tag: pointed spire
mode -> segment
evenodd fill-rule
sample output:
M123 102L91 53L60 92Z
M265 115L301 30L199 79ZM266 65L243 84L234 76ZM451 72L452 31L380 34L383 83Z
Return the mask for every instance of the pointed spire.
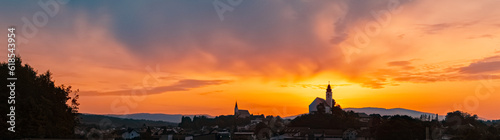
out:
M237 101L235 102L234 115L236 116L238 114L238 110L239 110L237 105Z
M331 92L332 90L330 85L330 81L328 81L328 83L327 92Z

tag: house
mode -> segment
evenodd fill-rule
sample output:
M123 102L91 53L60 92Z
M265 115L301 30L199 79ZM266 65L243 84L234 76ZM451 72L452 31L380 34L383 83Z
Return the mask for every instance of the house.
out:
M343 139L346 140L356 140L358 133L357 131L351 128L352 129L346 129L348 130L344 131L343 135Z
M191 135L175 134L167 134L169 135L164 135L158 136L158 140L192 140L195 138Z
M251 120L251 124L257 124L261 122L263 122L262 118L256 118L258 119Z
M342 140L343 136L343 131L340 129L313 129L314 138L316 139L329 140Z
M255 139L255 135L254 132L234 132L234 134L232 138L237 139Z
M193 140L229 140L231 139L231 135L230 132L215 132L217 133L213 133L207 134L197 135L193 137Z
M133 129L129 129L129 130L125 132L122 134L122 138L126 140L136 139L140 139L140 135L137 131Z
M358 117L359 117L359 121L366 123L368 123L369 122L371 117L365 113L357 113Z
M193 140L193 136L191 135L176 134L175 135L169 136L168 137L168 138L172 138L172 140Z
M343 136L343 131L340 129L311 129L307 127L289 127L284 129L283 128L283 133L284 134L272 137L271 136L271 140L279 140L298 139L310 139L331 140L342 140Z

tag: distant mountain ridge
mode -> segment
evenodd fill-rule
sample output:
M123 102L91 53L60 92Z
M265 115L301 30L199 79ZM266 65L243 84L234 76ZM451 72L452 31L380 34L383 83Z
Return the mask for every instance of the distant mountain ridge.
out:
M174 114L151 113L137 113L133 114L120 115L114 114L108 114L104 115L106 116L129 119L147 120L156 121L162 121L176 123L180 123L182 118L182 116L188 116L192 118L195 116L206 116L210 118L216 117L214 116L203 114L192 115ZM372 114L379 114L383 116L386 115L407 115L415 118L419 118L422 114L433 115L431 116L435 115L434 113L430 113L401 108L395 108L389 109L383 108L369 107L366 107L362 108L345 108L342 110L347 111L352 111L360 113L365 113L369 115ZM303 115L301 114L297 115L287 116L283 116L283 118L288 119L293 119L298 116ZM445 116L437 114L439 115L439 120L443 120Z
M176 123L180 123L182 118L182 116L188 116L192 118L195 116L205 116L209 118L213 118L213 116L204 114L194 115L188 115L176 114L172 114L150 113L136 113L134 114L127 114L123 115L111 114L104 115L107 116L115 117L119 118L132 119L147 120L158 121L162 121Z
M381 116L388 115L405 115L410 116L414 118L418 118L423 114L434 116L435 115L434 113L422 112L408 109L400 108L395 108L389 109L383 108L369 107L365 107L363 108L345 108L342 110L347 111L353 111L357 113L366 113L367 115L374 114L380 114ZM286 119L293 119L299 116L304 114L298 114L300 115L296 115L284 117ZM442 120L443 120L445 116L446 115L439 115L438 113L439 118L437 119Z
M363 108L345 108L342 110L348 111L352 111L361 113L365 113L369 115L372 114L379 114L383 116L386 115L406 115L410 116L414 118L419 118L422 114L431 115L431 117L434 117L435 113L422 112L408 109L400 108L395 108L389 109L383 108L369 107L365 107ZM439 118L437 119L442 120L445 118L445 115L439 115L438 113Z
M148 126L176 126L179 124L170 122L154 120L135 119L123 118L119 118L110 116L89 114L84 113L79 115L80 121L82 124L87 125L97 125L101 127L104 127L100 125L114 127L125 126L133 128L137 128L140 127L145 124Z
M134 114L119 115L115 114L107 114L103 116L107 116L125 119L146 120L153 121L160 121L174 123L180 123L183 116L188 116L192 118L195 116L205 116L209 118L214 118L215 116L208 115L204 114L189 115L177 114L173 114L151 113L136 113ZM383 116L386 115L406 115L410 116L414 118L419 118L422 114L431 115L433 120L435 113L431 113L401 108L391 108L391 109L372 107L364 107L362 108L344 108L343 111L353 111L359 113L366 113L367 115L374 114L379 114ZM285 116L281 116L282 118L287 119L294 119L299 116L304 114L297 114L299 115ZM438 114L439 120L444 120L446 114ZM480 118L479 119L486 120L488 119ZM92 114L86 114L89 115L94 115ZM303 113L306 114L308 113Z

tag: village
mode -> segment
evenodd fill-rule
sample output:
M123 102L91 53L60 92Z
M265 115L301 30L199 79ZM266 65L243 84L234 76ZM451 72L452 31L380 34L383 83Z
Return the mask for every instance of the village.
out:
M233 115L223 115L212 118L204 116L182 117L182 122L177 125L165 126L149 126L144 123L141 127L131 128L126 126L114 127L105 130L92 128L88 127L75 130L75 134L80 136L80 138L94 138L107 139L130 140L141 139L164 140L243 140L268 139L273 140L369 140L378 138L382 138L414 135L417 138L449 139L457 136L444 133L450 128L445 126L439 120L438 115L423 115L418 118L412 118L408 116L383 116L376 114L357 113L352 111L343 111L339 105L335 106L335 100L332 99L332 93L330 85L327 86L325 99L318 97L312 101L309 107L309 113L298 116L294 118L282 118L279 116L273 116L257 115L251 114L249 110L239 108L236 101ZM401 130L397 127L385 128L388 123L394 122L403 122L411 124ZM457 129L467 124L456 124ZM491 127L498 127L498 123L494 126L490 121ZM401 134L393 133L396 131L401 131Z

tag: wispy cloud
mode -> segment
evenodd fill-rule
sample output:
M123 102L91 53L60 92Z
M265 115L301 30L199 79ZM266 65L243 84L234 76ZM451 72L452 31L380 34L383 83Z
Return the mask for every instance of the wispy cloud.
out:
M406 66L411 64L411 62L409 61L393 61L388 63L387 62L388 66Z
M122 95L134 96L137 95L144 95L160 94L165 93L171 91L188 91L195 88L201 88L201 87L217 85L226 84L232 81L227 80L201 80L189 79L185 79L177 82L171 85L155 87L149 90L144 89L147 92L143 93L142 92L143 89L129 89L124 90L108 91L104 92L96 91L80 91L80 95L85 96L106 96L113 95L111 96Z
M493 79L500 79L500 55L495 55L493 56L487 57L465 64L458 64L454 62L438 63L434 65L429 64L421 65L412 65L413 60L405 61L392 61L385 64L390 67L379 69L360 78L353 79L356 83L360 83L361 86L374 89L380 89L389 86L398 86L400 82L417 83L430 83L446 81L471 81L480 80L486 77Z
M421 30L428 34L436 34L442 31L449 29L458 28L462 28L466 27L473 26L479 23L479 21L474 21L470 22L454 23L447 23L429 24L419 24Z
M469 65L465 67L460 68L460 72L469 74L486 73L499 72L500 70L500 55L496 56L494 56L485 58L476 62L472 63Z
M209 95L217 93L221 93L225 90L214 90L216 91L212 91L206 92L198 93L198 95Z
M303 88L318 89L325 89L327 88L327 84L293 84L291 85L280 85L280 87L294 87L292 88L299 87ZM333 88L341 86L349 86L353 84L330 84L331 88Z
M467 39L471 39L486 38L491 39L495 38L495 35L489 34L485 34L477 36L472 36Z

